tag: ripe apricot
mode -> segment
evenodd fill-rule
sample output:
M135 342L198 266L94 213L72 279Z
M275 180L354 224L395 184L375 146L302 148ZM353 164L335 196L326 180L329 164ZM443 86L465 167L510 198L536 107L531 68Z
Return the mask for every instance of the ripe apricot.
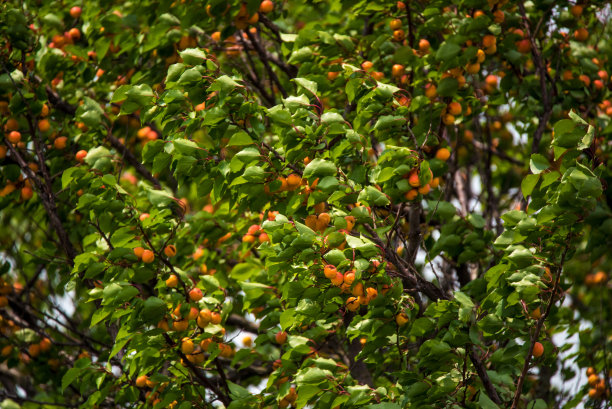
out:
M426 39L420 39L419 42L418 46L420 51L424 53L426 53L429 51L430 47L430 42Z
M539 342L535 342L533 349L533 356L536 358L538 358L542 356L544 352L544 348L542 344Z
M167 245L164 249L164 253L166 256L170 258L175 256L177 252L176 247L173 245Z
M587 381L590 386L595 387L598 382L599 382L599 378L597 374L593 373L594 374L589 375Z
M54 141L54 147L59 150L62 150L66 148L67 142L67 137L63 136L59 136L61 137L57 137Z
M505 19L505 15L503 11L499 9L493 13L494 17L494 22L501 24Z
M172 288L177 287L178 283L178 278L176 275L172 274L165 282L167 287Z
M597 285L602 285L606 283L608 279L606 272L600 271L596 273L595 272L593 279L594 284Z
M146 387L148 378L149 377L145 375L142 375L138 376L135 382L135 385L140 388L142 388Z
M390 21L389 25L391 29L392 30L397 30L401 28L402 26L402 21L399 19L394 19Z
M347 230L350 231L354 228L355 222L355 218L356 217L348 215L350 216L345 216L345 220L347 224Z
M21 140L21 136L20 132L16 131L11 131L7 137L7 138L11 143L16 144L20 142Z
M20 193L22 200L27 200L31 199L33 195L33 191L31 187L25 186L21 189L21 191Z
M294 190L301 185L302 181L302 179L300 175L293 173L286 178L286 181L288 190Z
M9 118L5 124L5 130L8 131L17 131L19 127L19 125L16 119L12 118Z
M142 247L135 247L133 250L134 256L135 254L138 259L141 259L143 255L145 249Z
M399 64L394 64L392 67L392 76L396 77L400 77L404 72L405 67L403 65Z
M450 114L447 113L442 116L442 122L446 125L453 125L456 119L454 115Z
M343 278L343 282L348 285L352 285L355 279L355 275L354 272L350 271L346 273L345 273Z
M465 68L465 71L470 74L476 74L480 71L480 67L481 68L479 63L475 63L471 64L467 64Z
M423 186L418 188L418 191L419 193L424 195L429 193L431 189L429 184L427 184Z
M373 71L371 75L373 79L377 81L382 81L380 80L384 79L384 73L379 71L375 71L374 73Z
M492 35L485 35L483 38L483 45L485 48L489 48L496 45L496 37Z
M41 119L38 123L38 129L42 132L47 132L50 128L50 122L46 119Z
M153 262L155 258L153 251L146 249L142 251L142 260L143 262L148 264Z
M361 283L357 283L353 288L351 292L352 295L357 297L362 296L365 294L363 284Z
M582 27L575 30L574 35L575 40L582 42L587 40L589 35L589 34L586 28Z
M364 71L368 71L372 69L373 67L373 63L370 61L364 61L361 65L361 67Z
M427 84L425 87L425 96L431 99L435 98L437 95L437 87L433 84Z
M190 300L195 301L193 302L198 301L203 298L203 294L201 290L197 287L192 289L189 292L189 296Z
M73 27L68 32L69 37L74 41L76 41L80 39L81 35L79 28Z
M71 8L69 12L71 16L72 17L76 19L77 18L79 18L82 12L82 11L81 7L75 6Z
M280 345L284 344L287 340L287 333L284 331L280 331L275 334L275 338L276 342Z
M570 8L570 13L576 18L580 17L582 15L583 11L583 6L576 4Z
M186 337L182 339L181 346L181 352L184 354L190 354L194 351L195 347L194 343L193 342L190 338Z
M409 318L407 314L403 312L400 313L395 316L395 320L398 326L402 326L406 325L409 321Z
M375 288L369 287L367 289L366 287L365 295L368 301L368 302L374 299L378 296L378 292Z
M220 324L222 319L221 314L220 314L217 312L212 312L211 315L211 323L215 325L216 325Z
M338 272L337 272L335 277L330 280L333 286L341 286L344 282L344 277L342 273Z
M453 115L456 116L461 114L462 110L461 104L459 102L455 102L455 101L448 104L448 112Z
M317 218L316 225L317 230L322 231L328 226L331 219L330 215L327 213L320 213Z
M411 201L415 199L418 195L418 190L416 189L411 189L410 191L406 192L404 196L407 200Z
M445 161L447 161L450 157L450 151L446 148L441 148L437 150L435 157L440 160Z
M178 320L173 322L173 329L176 331L183 331L187 330L189 324L188 320Z
M351 311L355 311L359 309L360 305L358 298L359 297L349 297L346 302L346 306L347 310Z
M88 152L85 150L80 150L75 154L75 158L78 162L83 163Z
M412 171L414 172L411 172L408 180L409 180L409 182L410 186L414 187L418 187L420 186L420 182L418 174L416 171Z
M265 0L260 3L259 12L264 13L264 14L272 12L274 8L274 3L270 0Z
M337 274L337 270L335 266L329 264L324 267L324 274L326 278L331 279L335 278Z
M404 30L400 29L398 29L393 32L393 36L394 40L399 42L404 40L405 36L405 34Z

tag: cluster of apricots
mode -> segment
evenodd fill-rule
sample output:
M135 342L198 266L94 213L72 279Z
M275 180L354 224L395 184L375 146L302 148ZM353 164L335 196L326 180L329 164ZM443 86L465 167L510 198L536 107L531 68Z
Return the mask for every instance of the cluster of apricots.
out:
M433 173L429 170L431 177L429 183L422 185L419 176L419 172L417 167L404 176L407 180L412 189L405 193L404 196L409 201L415 200L419 194L424 195L428 194L432 189L436 189L440 184L440 177L433 177ZM440 148L436 153L435 158L445 161L450 157L450 151L446 148Z
M10 358L14 353L18 353L18 357L20 361L26 364L33 360L45 357L45 353L49 352L53 345L51 340L47 337L43 336L38 341L27 344L21 345L17 348L12 344L5 345L0 348L0 361ZM24 289L20 283L11 284L7 283L4 279L0 279L0 308L7 308L9 304L7 296L10 294L19 294ZM0 316L0 334L7 339L22 329L12 320ZM53 357L48 359L48 363L53 370L59 368L59 360Z
M263 232L260 225L254 224L249 227L247 232L242 238L242 242L247 243L253 243L257 240L259 243L263 243L269 241L269 237L268 237L267 233Z
M148 390L145 394L145 398L148 403L154 406L160 403L161 399L159 398L159 394L165 390L168 385L168 382L166 382L159 384L155 381L151 380L148 375L140 375L132 382L135 386L141 389L147 388L152 389L157 388L154 390ZM177 405L178 401L172 401L168 406L169 408L173 408Z
M587 381L590 388L588 394L591 399L596 400L604 398L610 398L610 389L606 387L606 383L604 378L600 378L593 367L589 367L586 372L588 378ZM612 370L609 371L608 377L612 376Z
M134 255L141 261L146 264L149 264L154 262L155 258L155 254L153 251L139 246L140 247L135 247L133 250Z
M329 279L332 285L340 288L343 293L349 293L353 296L348 297L345 304L348 311L357 311L361 305L367 305L378 296L378 292L375 288L371 287L364 288L363 282L356 282L355 270L349 270L343 273L337 270L337 268L333 265L329 264L324 266L323 272L325 277Z
M137 131L137 136L143 145L150 141L155 140L159 137L156 131L152 129L148 126L145 126Z
M585 284L589 287L593 287L602 286L606 284L608 280L608 277L606 273L602 271L597 271L599 272L588 274L585 278Z

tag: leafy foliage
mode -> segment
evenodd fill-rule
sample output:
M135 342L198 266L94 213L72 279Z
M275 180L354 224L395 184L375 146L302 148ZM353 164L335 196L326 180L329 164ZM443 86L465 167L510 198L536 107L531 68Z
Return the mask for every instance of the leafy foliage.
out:
M489 408L609 406L612 353L610 280L611 217L610 117L610 5L600 0L587 3L480 1L455 2L287 1L93 1L75 2L4 1L0 7L0 123L2 130L0 155L0 408L74 407L235 408ZM578 384L578 393L559 387L560 381Z

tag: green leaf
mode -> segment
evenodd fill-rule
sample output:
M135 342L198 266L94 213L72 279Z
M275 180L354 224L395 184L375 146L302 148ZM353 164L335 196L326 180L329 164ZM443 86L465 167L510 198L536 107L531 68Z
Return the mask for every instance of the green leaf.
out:
M521 183L521 189L522 193L525 198L529 196L530 195L537 184L540 178L540 174L536 174L530 174L525 177Z
M94 326L103 320L114 311L114 308L105 307L103 308L97 309L92 316L90 327Z
M246 132L242 131L238 131L232 135L227 145L228 146L238 146L249 145L253 143L253 141L249 135Z
M63 391L70 385L80 376L83 371L83 368L74 367L72 368L71 368L66 372L62 378L61 385L61 390Z
M197 144L193 141L188 139L177 139L171 142L173 143L174 147L177 152L184 155L195 156L199 148Z
M182 58L184 63L190 65L199 65L203 63L206 58L206 54L202 50L195 48L189 48L184 50L179 53L181 58Z
M313 367L298 371L296 378L296 382L298 385L303 384L319 384L323 382L329 377L333 377L332 373L328 370L324 370L319 368Z
M390 128L394 126L400 126L406 123L406 118L401 116L385 115L380 117L372 128L372 130L379 130L386 129Z
M304 178L318 177L327 176L335 176L337 172L337 169L333 162L320 158L316 158L309 163L304 170L303 175Z
M123 85L121 86L115 90L111 99L111 103L115 103L123 101L127 98L127 91L128 91L133 87L130 85Z
M479 407L485 409L499 409L499 406L494 403L484 392L483 390L479 395Z
M530 163L530 168L533 174L539 174L550 167L550 163L549 162L543 155L539 154L534 154L531 156Z
M458 86L458 82L455 78L451 77L447 77L442 79L438 84L437 93L444 97L451 97L457 94Z
M456 44L447 42L443 42L436 52L436 59L440 61L447 61L451 59L459 54L461 50L460 46Z
M358 201L364 203L368 204L370 206L387 206L390 202L389 198L383 193L378 190L372 186L366 186L365 189L360 192L358 197Z
M384 403L372 404L363 407L363 409L402 409L400 408L402 407L395 403L389 402L382 402Z
M317 94L318 88L317 83L309 80L305 78L294 78L292 81L296 82L297 84L307 90L311 93L315 95Z
M344 123L344 118L339 114L335 112L325 112L321 117L321 123L325 124L338 123Z
M143 304L141 316L145 323L154 324L158 322L162 319L165 314L167 310L166 303L162 300L156 297L148 297Z

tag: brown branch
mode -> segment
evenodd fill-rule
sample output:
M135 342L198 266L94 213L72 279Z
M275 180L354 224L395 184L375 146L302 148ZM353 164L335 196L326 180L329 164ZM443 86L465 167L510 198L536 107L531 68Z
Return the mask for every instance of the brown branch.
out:
M539 148L539 143L542 137L548 122L552 114L552 105L550 99L551 97L547 88L546 83L547 73L546 66L543 61L540 49L537 45L534 35L537 34L532 32L530 23L527 17L523 1L519 1L518 5L525 29L530 41L531 46L531 50L533 57L535 66L539 74L540 88L542 96L543 112L539 119L538 126L533 136L532 149L531 148L532 153L537 153ZM554 80L552 86L554 89Z
M38 193L42 203L47 213L51 225L56 232L60 241L62 247L69 260L69 263L72 267L73 261L77 254L67 234L57 213L57 209L54 198L53 192L47 190L50 186L50 180L48 184L44 184L39 180L19 153L8 140L5 139L5 143L14 158L23 172L34 182L34 186Z
M250 31L247 30L243 32L246 33L249 39L255 50L258 54L268 74L272 80L277 86L283 97L287 98L288 94L282 85L278 77L268 62L273 60L270 59L270 54L266 53L259 43L256 38Z
M262 146L274 155L276 158L282 162L285 162L285 158L281 155L272 147L265 142L262 141ZM289 162L286 166L293 170L301 176L302 174L302 170L290 163Z
M230 325L232 325L253 333L258 335L259 331L259 325L256 324L237 314L230 314L226 321Z
M151 182L156 189L161 189L161 184L149 171L134 155L131 151L114 136L109 127L106 138L110 143L125 159L131 166L135 168L138 173L146 179Z
M473 347L471 347L469 353L470 359L475 368L478 375L482 382L488 397L494 402L498 405L502 403L493 384L492 384L484 366L478 357Z

